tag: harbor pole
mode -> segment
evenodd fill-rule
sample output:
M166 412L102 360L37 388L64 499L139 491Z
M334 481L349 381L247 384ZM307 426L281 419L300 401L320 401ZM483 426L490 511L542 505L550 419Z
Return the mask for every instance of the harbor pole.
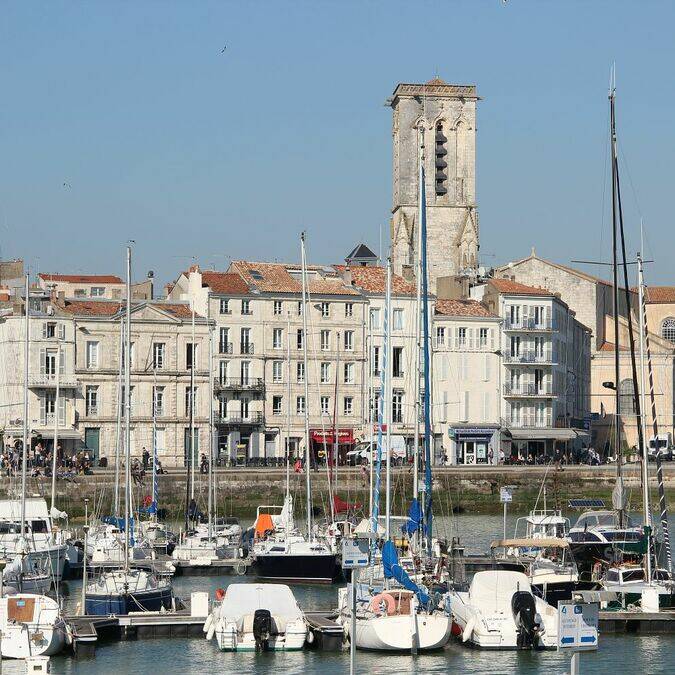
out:
M355 675L356 650L356 623L357 593L356 589L358 578L358 568L353 568L352 571L351 585L352 589L351 608L350 650L350 675Z
M88 524L83 527L84 535L84 545L83 568L82 586L81 599L81 614L83 617L86 613L86 598L87 576L87 541L89 528Z

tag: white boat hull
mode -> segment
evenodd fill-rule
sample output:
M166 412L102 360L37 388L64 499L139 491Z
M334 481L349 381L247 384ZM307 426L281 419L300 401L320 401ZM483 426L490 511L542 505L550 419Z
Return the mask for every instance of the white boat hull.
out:
M356 628L356 648L364 650L387 651L401 651L409 652L415 648L420 651L429 651L443 648L449 640L452 622L449 616L441 612L432 614L421 613L413 615L380 616L361 619L357 617ZM347 618L346 627L349 635L352 622Z
M252 632L239 632L235 622L226 622L221 620L216 627L215 635L218 646L221 651L256 651L255 637ZM307 630L303 620L287 624L285 633L280 635L272 635L267 643L267 651L295 651L303 649L306 640Z

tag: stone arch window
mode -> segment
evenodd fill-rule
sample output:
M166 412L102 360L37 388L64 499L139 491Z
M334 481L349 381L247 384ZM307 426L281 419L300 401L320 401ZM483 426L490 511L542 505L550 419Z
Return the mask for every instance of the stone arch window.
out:
M664 319L661 325L661 337L664 339L675 343L675 318L669 317Z
M621 381L619 390L620 400L620 414L625 415L631 415L636 413L635 400L635 392L633 380L632 378L627 378Z
M447 144L448 140L444 129L443 122L439 121L435 127L435 192L437 196L443 196L447 194L447 163L446 159L447 153Z

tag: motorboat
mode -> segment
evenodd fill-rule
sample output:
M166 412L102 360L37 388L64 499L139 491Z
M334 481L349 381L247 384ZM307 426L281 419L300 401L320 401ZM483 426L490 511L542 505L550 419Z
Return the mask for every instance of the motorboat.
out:
M175 547L175 536L168 529L165 524L152 520L144 520L139 523L139 537L144 543L158 554L165 555L171 555Z
M43 558L36 558L27 554L17 553L11 559L2 572L2 582L15 588L20 592L41 595L46 594L51 588L53 579L48 561Z
M307 627L304 617L289 586L278 584L235 584L228 586L221 601L215 605L204 626L204 631L209 641L215 636L219 649L225 651L290 651L303 649L307 636Z
M446 595L453 622L453 631L460 635L462 642L484 649L532 649L553 648L557 647L558 624L557 609L534 594L528 577L523 573L506 570L488 570L475 573L468 591L451 591Z
M85 615L125 615L131 612L153 612L172 609L174 604L173 589L169 579L158 577L148 571L140 569L122 569L102 573L87 586L85 594Z
M568 536L570 528L570 522L569 518L562 516L561 510L532 510L527 516L518 518L515 527L514 538L520 538L522 537L530 539L543 538L564 538Z
M508 568L524 572L539 596L555 607L562 600L569 600L579 583L579 574L575 563L571 555L569 542L565 539L550 537L539 537L535 538L520 538L492 541L491 548L493 555L501 548L504 552L504 557L498 559L501 569L505 560L513 563Z
M652 596L652 602L658 599L658 603L648 609L656 610L675 607L675 583L667 570L659 569L654 570L651 582L647 581L644 567L636 564L626 564L609 567L601 583L603 591L616 593L624 607L637 604L644 605L645 591ZM648 608L643 607L643 612Z
M33 656L52 656L60 653L66 643L67 635L66 625L61 615L58 602L44 595L21 593L0 597L0 610L1 652L2 658L24 659Z

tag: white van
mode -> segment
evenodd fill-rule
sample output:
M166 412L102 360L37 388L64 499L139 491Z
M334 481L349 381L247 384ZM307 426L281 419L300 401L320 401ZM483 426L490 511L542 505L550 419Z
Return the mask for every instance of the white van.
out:
M370 462L370 441L365 441L357 444L353 450L347 453L347 463L350 465L357 465ZM401 435L391 435L391 455L394 465L401 465L405 463L406 455L406 447L405 438ZM383 436L382 453L382 462L387 462L386 441L386 436ZM374 439L372 447L372 455L374 460L376 460L377 454L377 441Z
M672 437L671 433L664 433L657 436L652 436L649 441L648 452L648 458L655 461L657 452L660 453L660 457L662 461L673 461L673 450Z

